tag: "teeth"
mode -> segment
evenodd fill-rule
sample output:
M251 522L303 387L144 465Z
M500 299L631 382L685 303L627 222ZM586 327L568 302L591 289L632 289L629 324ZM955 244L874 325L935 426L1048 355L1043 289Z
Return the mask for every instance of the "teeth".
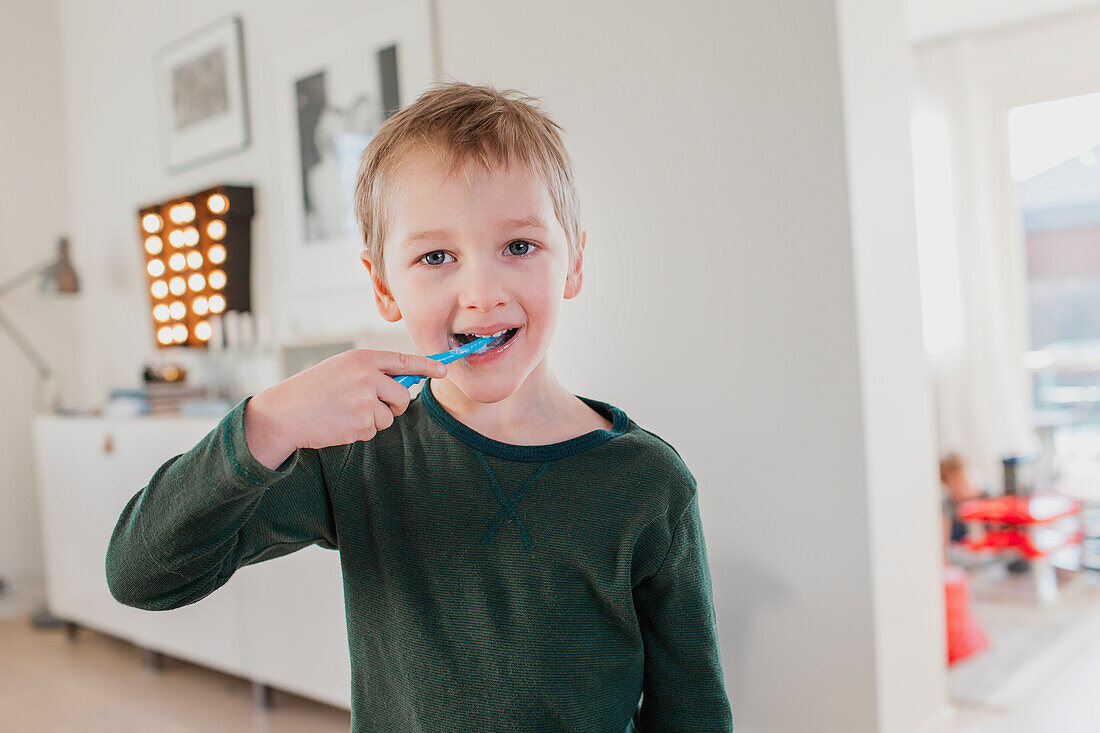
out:
M493 334L490 334L487 336L498 337L506 333L508 329L505 329ZM463 335L470 336L474 338L481 338L486 337L480 334L467 333L469 334L461 334Z

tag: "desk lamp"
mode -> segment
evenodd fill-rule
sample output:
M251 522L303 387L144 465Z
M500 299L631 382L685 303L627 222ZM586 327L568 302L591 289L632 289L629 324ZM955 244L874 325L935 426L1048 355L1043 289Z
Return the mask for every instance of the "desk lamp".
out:
M23 283L41 275L40 291L73 294L79 292L79 280L70 260L68 239L62 237L58 243L58 254L53 259L35 266L24 272L0 284L0 298ZM41 390L36 400L36 407L45 404L49 412L61 412L60 399L60 392L52 371L45 360L7 317L0 310L0 326L10 334L15 343L38 370L40 387L47 394L43 400Z
M38 265L0 284L0 298L26 281L40 276L40 290L45 293L52 292L71 294L79 293L79 280L70 260L68 239L62 237L58 243L58 253L56 257ZM53 374L45 360L6 316L0 310L0 326L9 333L16 344L38 370L40 391L36 396L36 407L46 406L51 413L61 413L60 391ZM32 616L32 626L42 629L56 627L61 622L49 612L48 608L44 607ZM4 584L0 577L0 590ZM46 392L46 398L42 398L42 392Z

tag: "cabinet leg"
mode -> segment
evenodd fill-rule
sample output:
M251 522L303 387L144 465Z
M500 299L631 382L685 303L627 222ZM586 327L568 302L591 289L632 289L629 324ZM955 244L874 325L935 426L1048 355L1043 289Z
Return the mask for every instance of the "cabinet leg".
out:
M159 652L151 650L144 650L142 658L143 666L154 672L159 672L163 671L165 664L164 656Z
M1051 605L1057 602L1059 598L1059 591L1056 570L1047 557L1032 559L1032 571L1034 575L1036 594L1041 605Z
M271 687L255 681L251 683L253 703L258 710L269 711L272 707Z
M68 621L63 622L67 639L71 642L76 640L79 629L79 625L74 622Z
M31 625L34 629L41 630L50 630L62 628L63 624L62 620L52 614L46 604L42 604L38 611L35 612L31 619Z

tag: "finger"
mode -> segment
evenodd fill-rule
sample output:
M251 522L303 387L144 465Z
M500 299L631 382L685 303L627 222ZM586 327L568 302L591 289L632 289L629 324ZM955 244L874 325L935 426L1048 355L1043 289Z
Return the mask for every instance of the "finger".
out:
M378 429L373 425L364 427L360 430L356 438L357 441L368 441L374 438Z
M407 374L441 378L447 374L446 366L426 357L398 352L381 351L374 352L376 357L375 366L385 373L391 375L400 375Z
M377 390L378 399L387 404L395 416L403 413L409 404L411 397L409 390L405 386L388 377L380 380Z
M374 421L377 430L381 431L391 426L394 421L394 415L389 406L381 402L377 402L374 411Z

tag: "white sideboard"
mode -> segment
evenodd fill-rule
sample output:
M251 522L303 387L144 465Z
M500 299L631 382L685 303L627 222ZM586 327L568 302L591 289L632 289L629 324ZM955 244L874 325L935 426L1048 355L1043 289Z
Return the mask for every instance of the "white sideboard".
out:
M238 570L228 583L197 603L171 611L149 612L127 607L114 600L106 584L105 559L108 540L125 505L167 459L189 450L218 423L208 418L158 417L106 418L42 416L35 420L34 431L47 593L51 611L59 618L124 638L146 649L183 659L341 707L350 708L350 669L344 612L341 571L337 552L314 547Z

